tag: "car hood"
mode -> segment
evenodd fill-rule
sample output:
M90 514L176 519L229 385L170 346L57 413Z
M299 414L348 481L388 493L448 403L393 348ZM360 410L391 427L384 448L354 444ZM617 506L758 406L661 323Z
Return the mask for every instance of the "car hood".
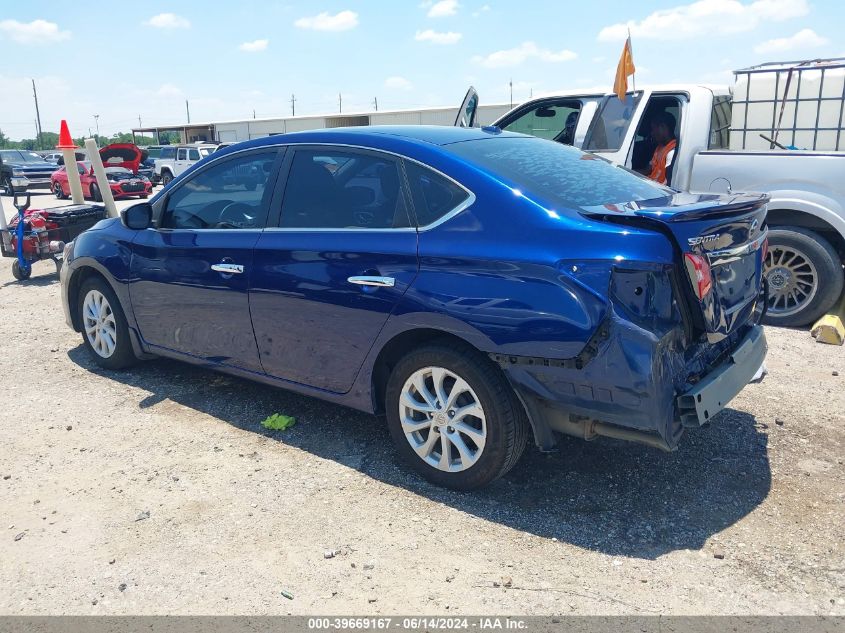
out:
M129 143L115 143L103 147L99 151L104 167L124 167L136 173L143 158L143 152L136 145Z

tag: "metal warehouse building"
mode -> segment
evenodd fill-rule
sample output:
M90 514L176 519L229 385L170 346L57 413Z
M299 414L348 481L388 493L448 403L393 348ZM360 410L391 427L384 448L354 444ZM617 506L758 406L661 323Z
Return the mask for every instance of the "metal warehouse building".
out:
M438 107L421 109L384 111L343 114L308 115L277 118L246 119L240 120L133 128L132 135L151 135L158 140L160 132L179 133L183 142L211 141L224 142L236 142L283 133L336 127L380 125L452 125L457 115L457 107ZM480 105L477 114L477 125L488 125L510 110L509 104Z

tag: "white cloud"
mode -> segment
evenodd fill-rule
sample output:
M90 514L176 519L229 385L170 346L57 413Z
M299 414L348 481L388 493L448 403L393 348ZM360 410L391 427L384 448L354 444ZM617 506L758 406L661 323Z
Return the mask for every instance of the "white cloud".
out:
M427 14L430 17L445 17L455 15L460 5L456 0L441 0L431 5Z
M245 42L239 45L239 50L246 52L257 52L264 51L268 48L269 40L265 39L257 39L253 41Z
M190 21L183 17L173 13L162 13L154 16L144 23L145 25L157 28L166 29L171 29L190 28Z
M477 10L472 13L473 18L474 17L478 17L482 14L487 12L490 11L491 7L487 4L485 4Z
M453 44L457 42L462 38L462 34L458 32L438 32L431 29L428 29L424 31L416 31L415 40L420 41L428 41L437 44Z
M783 21L806 15L809 11L807 0L756 0L746 3L735 0L699 0L690 4L656 11L641 20L613 24L602 29L597 37L599 41L621 41L626 38L629 28L633 39L682 40L696 36L745 32L755 29L762 21Z
M69 31L64 31L60 30L57 24L39 18L28 23L24 23L11 19L0 20L0 32L6 36L19 43L27 44L34 43L43 43L68 39L71 35Z
M322 12L316 16L299 18L295 21L294 25L299 28L323 31L343 31L355 28L358 24L358 14L349 10L345 10L333 15L326 12Z
M405 90L405 91L413 89L413 84L407 79L403 77L399 76L391 76L386 79L384 83L385 87L392 89Z
M817 34L809 28L806 28L801 30L789 37L777 38L766 41L759 44L754 48L755 52L764 54L773 53L777 53L799 49L804 49L822 46L828 43L828 39Z
M535 59L546 62L563 62L575 59L577 54L569 50L554 51L539 48L534 42L528 40L515 48L497 51L485 56L474 56L473 61L489 68L500 68L517 66L530 59Z

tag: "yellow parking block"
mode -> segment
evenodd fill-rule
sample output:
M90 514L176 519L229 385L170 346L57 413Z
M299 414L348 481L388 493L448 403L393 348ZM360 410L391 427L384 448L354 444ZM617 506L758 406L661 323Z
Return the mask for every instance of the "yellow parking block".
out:
M811 330L811 334L819 342L835 345L842 345L845 340L845 325L842 324L845 319L845 293L843 295L831 311L819 319L813 326Z

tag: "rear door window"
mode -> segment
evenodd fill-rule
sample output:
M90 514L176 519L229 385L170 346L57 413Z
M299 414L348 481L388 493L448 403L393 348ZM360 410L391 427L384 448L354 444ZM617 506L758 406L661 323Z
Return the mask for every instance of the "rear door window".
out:
M621 148L637 107L643 94L639 92L632 95L627 95L625 101L621 101L616 96L606 97L588 132L586 141L583 148L588 151L598 151L615 152Z
M408 228L410 224L406 194L398 161L392 157L374 153L343 149L296 149L290 169L282 203L280 226L284 228L311 229L375 229Z
M193 161L197 161L200 160L200 154L198 150L196 149L190 149L189 152L189 160Z
M453 181L417 163L406 161L406 170L411 188L418 227L426 227L440 221L452 212L457 210L469 199L471 194L465 189Z

